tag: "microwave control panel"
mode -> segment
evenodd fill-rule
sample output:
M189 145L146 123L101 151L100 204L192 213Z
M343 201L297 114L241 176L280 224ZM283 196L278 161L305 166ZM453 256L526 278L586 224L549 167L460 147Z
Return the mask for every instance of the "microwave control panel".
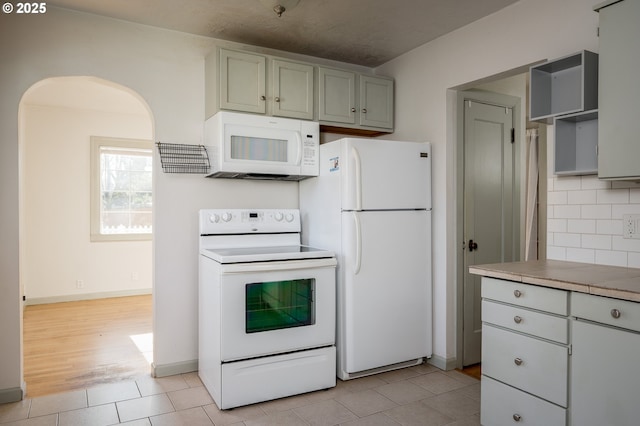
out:
M317 122L301 122L302 153L301 162L301 169L311 175L317 176L319 171L319 127Z

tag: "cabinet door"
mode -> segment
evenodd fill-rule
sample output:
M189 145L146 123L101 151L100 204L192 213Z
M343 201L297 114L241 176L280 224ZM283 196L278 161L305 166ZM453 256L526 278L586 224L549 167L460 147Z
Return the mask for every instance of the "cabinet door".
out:
M636 366L640 352L640 334L582 321L572 321L572 341L573 345L571 379L571 425L596 426L608 425L625 426L638 425L640 420L640 406L637 401L640 390L640 372Z
M625 0L600 9L599 64L599 83L598 174L600 178L623 179L640 177L640 137L637 130L637 124L640 119L640 114L637 103L640 98L640 86L637 79L637 73L640 66L640 50L637 46L637 40L640 40L640 26L637 21L640 14L640 1Z
M266 108L265 84L266 80L265 68L266 60L264 56L220 49L220 108L223 109L257 113L266 113Z
M280 60L273 60L273 115L278 116L305 119L313 119L313 109L314 101L313 97L314 67L310 65Z
M319 121L326 121L344 123L355 124L356 113L355 100L355 81L356 77L355 73L345 71L323 68L319 68Z
M393 80L385 79L376 77L360 75L360 124L364 126L368 126L393 129L393 107L394 103L393 94Z

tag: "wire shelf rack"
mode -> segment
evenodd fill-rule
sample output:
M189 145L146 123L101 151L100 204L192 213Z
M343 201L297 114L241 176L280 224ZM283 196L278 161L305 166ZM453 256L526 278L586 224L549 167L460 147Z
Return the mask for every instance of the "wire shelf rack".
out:
M210 172L210 163L208 153L205 146L201 145L194 145L167 143L157 142L163 173L182 173L205 174Z

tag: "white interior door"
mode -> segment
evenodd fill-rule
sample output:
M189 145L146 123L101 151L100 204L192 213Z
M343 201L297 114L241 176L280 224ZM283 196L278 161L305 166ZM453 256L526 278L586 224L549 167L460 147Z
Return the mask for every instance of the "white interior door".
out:
M341 355L345 372L352 373L427 356L431 354L431 227L431 211L378 211L374 212L346 212L341 216L346 245L344 252L342 288L338 290L343 299L340 304L344 319Z
M343 158L348 160L342 164L343 181L347 189L343 191L342 210L421 209L431 208L431 163L430 144L420 143L359 139L347 139L343 147Z
M471 101L465 101L464 178L464 285L463 296L464 300L463 329L463 365L472 365L481 362L481 339L482 333L481 312L480 277L468 273L469 266L477 264L486 264L518 260L519 247L517 243L519 224L519 219L516 214L518 200L515 195L515 150L511 138L513 123L513 109Z

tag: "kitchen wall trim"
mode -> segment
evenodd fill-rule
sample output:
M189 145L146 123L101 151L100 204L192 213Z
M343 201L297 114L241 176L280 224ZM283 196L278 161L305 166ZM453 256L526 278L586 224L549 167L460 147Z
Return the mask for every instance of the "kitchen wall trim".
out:
M57 296L33 298L26 297L25 306L54 303L67 302L90 300L118 297L136 296L143 295L148 295L152 294L152 289L135 289L133 290L125 290L113 292L102 292Z
M163 377L198 371L198 359L181 362L158 365L152 362L151 369L151 373L152 377Z

